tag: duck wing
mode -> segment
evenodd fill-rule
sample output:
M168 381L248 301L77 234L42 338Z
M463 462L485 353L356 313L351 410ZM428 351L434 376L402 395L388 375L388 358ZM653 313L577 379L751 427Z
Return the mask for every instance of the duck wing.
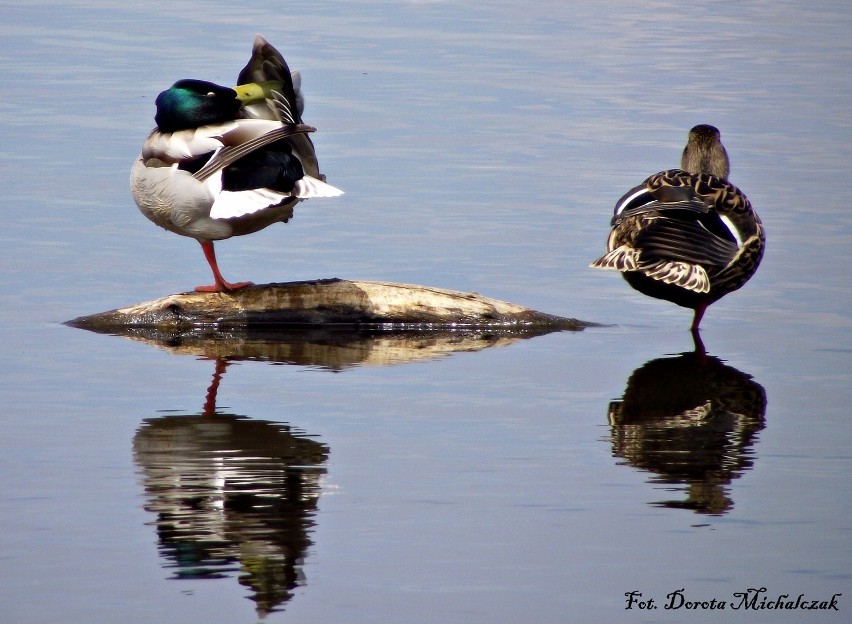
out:
M222 219L237 218L257 213L267 208L276 207L310 197L334 197L343 194L340 190L309 174L297 146L292 143L294 138L302 137L315 130L309 126L300 124L279 127L263 134L233 145L227 145L213 154L208 162L192 174L194 178L207 186L215 199L210 209L210 217ZM244 120L238 123L253 123L257 120Z
M642 250L642 259L649 262L650 258L672 260L711 267L725 267L735 258L738 249L736 241L723 237L714 232L725 226L711 215L704 218L696 217L696 213L675 210L663 213L653 220L636 235L634 245Z
M685 186L664 186L657 188L650 188L644 183L626 192L616 203L611 224L614 226L629 217L652 213L663 210L680 210L702 214L708 213L710 208L704 200L692 188Z
M257 34L253 44L252 55L246 65L238 75L238 84L273 82L279 83L276 90L279 97L273 97L274 105L279 106L283 105L288 112L282 120L285 124L289 118L293 123L301 123L301 115L303 111L303 99L300 92L301 80L298 72L292 72L280 52L261 36Z
M664 260L715 267L726 267L735 257L739 247L737 239L728 225L705 199L688 186L666 186L650 189L643 185L632 189L617 204L613 224L617 229L621 224L634 230L632 245L639 249L644 263L656 260Z
M313 127L301 124L276 128L266 133L238 144L226 146L217 151L206 164L192 174L195 179L202 181L249 154L283 139L299 134L304 134L316 131Z
M238 84L259 83L276 83L267 100L247 105L243 110L245 116L266 119L275 119L286 125L303 123L301 116L304 110L304 99L301 92L301 77L298 71L291 71L280 52L258 34L254 41L251 57L238 76ZM306 174L322 181L326 179L321 173L312 141L306 133L292 136L291 142L304 168Z

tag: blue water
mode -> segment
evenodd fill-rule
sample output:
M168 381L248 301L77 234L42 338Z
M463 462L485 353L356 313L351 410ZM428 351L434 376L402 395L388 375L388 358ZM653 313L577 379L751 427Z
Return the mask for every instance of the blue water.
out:
M801 611L665 609L667 594L683 588L686 599L727 601L750 588L826 601L839 592L839 611L820 611L814 620L847 623L852 609L849 400L852 377L852 218L845 204L852 189L852 8L833 2L577 3L314 2L284 13L281 4L53 2L5 2L0 23L1 118L0 339L0 616L8 622L502 622L800 622ZM188 289L210 278L197 244L153 227L134 207L127 183L130 166L152 122L155 94L181 77L232 84L259 31L303 74L306 113L323 171L344 197L301 203L292 222L216 246L226 278L262 282L333 277L398 281L465 290L607 325L447 354L447 345L372 343L335 351L312 346L220 364L215 409L209 398L217 366L212 350L170 348L68 328L62 321ZM586 268L603 250L613 201L651 172L677 165L687 130L698 122L718 125L732 161L731 179L747 193L768 230L764 264L746 287L711 307L701 326L711 365L694 366L688 311L634 293L618 276ZM655 599L656 610L625 609L630 590Z

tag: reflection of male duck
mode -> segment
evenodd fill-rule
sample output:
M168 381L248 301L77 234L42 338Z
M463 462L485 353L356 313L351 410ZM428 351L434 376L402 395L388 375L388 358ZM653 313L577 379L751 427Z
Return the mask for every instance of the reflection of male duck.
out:
M320 492L319 480L329 451L325 445L294 433L289 426L215 411L215 393L224 365L219 364L205 404L205 413L194 415L171 415L145 420L134 438L134 457L141 469L147 499L145 510L154 512L161 553L178 578L219 578L239 572L239 582L250 588L259 616L274 610L291 598L293 589L301 583L301 563L311 542L309 536Z
M686 501L664 501L656 504L667 507L692 509L699 513L722 514L733 507L726 486L752 465L752 447L756 433L765 426L766 397L764 389L748 375L726 365L718 358L707 355L700 348L693 352L649 361L631 374L623 398L610 403L609 416L613 454L626 460L629 465L658 474L652 482L687 486L688 497Z

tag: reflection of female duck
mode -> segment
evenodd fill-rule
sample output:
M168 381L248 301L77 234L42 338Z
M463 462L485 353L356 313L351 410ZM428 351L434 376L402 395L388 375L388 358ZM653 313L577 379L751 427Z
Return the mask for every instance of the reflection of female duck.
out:
M765 244L764 228L745 194L728 181L729 161L718 130L711 125L698 125L690 130L680 168L654 174L628 192L617 202L605 255L590 264L594 268L619 270L632 287L646 295L667 300L695 311L691 329L696 330L707 307L727 294L742 287L755 272L762 257Z
M291 598L293 589L302 582L300 565L311 542L309 536L320 492L319 480L329 451L325 445L297 434L284 424L249 419L215 411L215 394L224 365L220 363L207 397L204 413L197 415L172 415L146 420L134 438L134 457L141 469L147 498L145 509L155 513L161 554L180 578L219 578L240 571L239 582L250 588L260 616L274 610Z
M662 506L690 508L702 513L719 514L728 510L732 504L727 497L725 485L752 466L751 450L755 433L764 427L766 401L765 390L748 375L726 365L717 358L699 351L649 361L630 376L622 399L611 403L609 409L613 455L626 459L630 465L658 474L657 483L688 484L689 494L687 502L662 502Z

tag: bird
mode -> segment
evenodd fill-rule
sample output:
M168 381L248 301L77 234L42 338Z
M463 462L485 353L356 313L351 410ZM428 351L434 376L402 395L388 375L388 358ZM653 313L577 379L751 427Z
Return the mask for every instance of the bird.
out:
M249 286L253 282L228 282L223 278L216 261L214 241L250 234L292 217L295 204L310 197L336 197L344 192L326 182L319 170L316 154L308 134L317 130L301 122L304 105L299 72L291 72L281 53L258 34L254 41L250 60L238 75L237 86L233 88L198 79L180 79L156 97L155 128L149 133L131 170L130 188L141 214L168 231L197 240L212 271L215 283L194 288L199 292L229 292Z
M766 239L764 227L746 195L729 181L730 161L717 127L701 123L690 130L682 155L680 168L665 170L652 175L628 191L616 202L605 254L589 265L594 268L620 271L629 285L643 294L694 310L691 331L697 332L707 307L726 295L740 288L754 275L764 254Z

